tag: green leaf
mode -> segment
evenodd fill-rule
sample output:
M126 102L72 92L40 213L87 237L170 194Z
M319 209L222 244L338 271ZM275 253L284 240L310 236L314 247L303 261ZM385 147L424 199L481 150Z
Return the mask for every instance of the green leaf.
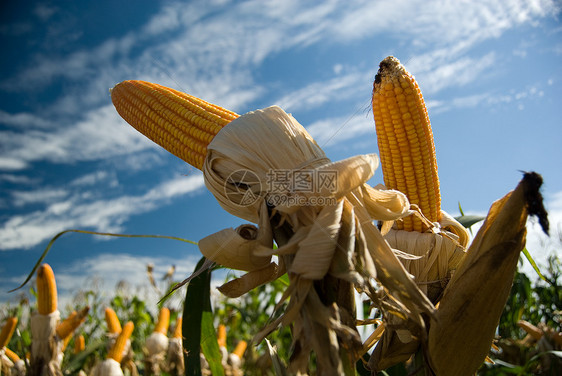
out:
M466 228L470 228L473 225L485 219L486 218L482 216L472 215L462 215L454 218Z
M525 256L531 265L538 275L543 281L547 281L543 274L540 271L537 265L529 252L526 247L522 250L522 251Z
M458 205L459 211L462 217L463 215L464 217L464 213L460 202L459 200Z
M76 372L83 367L87 357L101 349L105 347L107 342L104 338L100 338L94 342L89 344L85 349L78 354L72 356L72 360L64 367L64 371L68 373Z
M220 357L217 365L217 353L220 355L212 321L212 314L210 302L210 293L211 269L206 269L189 281L184 304L182 330L185 366L185 375L196 376L202 375L201 368L200 354L202 350L209 364L213 375L224 375L224 371L220 362ZM198 263L194 271L194 273L202 267L206 260L203 256ZM209 338L213 336L213 341ZM216 348L212 343L215 342Z
M192 244L197 245L197 242L177 237L160 235L128 234L122 234L102 232L91 231L74 229L69 229L58 233L51 239L46 248L41 255L31 271L23 283L19 286L7 292L12 292L17 290L21 288L26 285L33 276L35 272L40 265L43 260L47 255L56 240L63 235L70 232L104 236L116 237L135 238L149 238L170 239L185 242Z
M222 364L222 355L217 341L217 337L213 323L213 316L210 304L210 300L208 300L208 306L204 309L201 322L201 345L202 351L208 363L212 373L212 375L224 375L224 370Z

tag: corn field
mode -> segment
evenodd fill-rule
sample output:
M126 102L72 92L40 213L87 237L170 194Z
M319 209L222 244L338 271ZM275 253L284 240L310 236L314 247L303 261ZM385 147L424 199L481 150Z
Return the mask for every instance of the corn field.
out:
M453 217L441 208L441 195L433 133L419 83L396 58L389 56L381 62L373 84L372 107L379 154L357 155L334 163L295 118L276 105L241 115L181 92L153 83L134 80L120 82L110 91L114 106L124 120L155 143L203 172L206 186L225 211L251 223L210 234L196 243L203 257L192 275L169 291L177 296L187 284L182 311L167 306L167 295L154 315L139 297L117 295L109 302L101 302L94 291L85 294L84 305L62 314L57 304L56 275L48 264L36 264L35 304L6 309L0 340L3 373L39 375L85 374L92 375L373 375L560 374L562 335L560 329L560 262L554 258L541 282L533 284L516 270L522 255L533 260L525 246L527 218L535 217L545 233L549 235L548 215L543 205L541 192L542 176L535 172L524 172L521 180L513 183L513 190L494 201L485 218ZM222 298L211 300L211 274L220 267L241 272L218 287ZM385 183L372 187L367 183L380 166ZM467 227L482 219L480 228L472 237Z

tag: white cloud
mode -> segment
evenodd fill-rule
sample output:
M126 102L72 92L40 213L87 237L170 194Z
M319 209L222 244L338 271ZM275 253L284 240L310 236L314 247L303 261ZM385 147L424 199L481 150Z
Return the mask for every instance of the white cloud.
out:
M348 117L333 118L320 120L306 127L307 130L320 146L323 147L342 142L369 133L374 137L375 131L374 121L369 115L359 111Z
M370 82L374 76L374 71L367 73L352 73L345 75L335 77L327 81L311 83L278 99L275 103L289 112L303 110L301 109L309 110L327 103L331 103L355 98L363 92L357 88L365 87L364 95L369 93Z
M433 101L427 101L426 104L432 114L442 113L453 109L464 108L473 108L479 106L483 107L484 106L492 107L501 104L509 104L515 102L520 109L524 107L525 101L534 100L540 100L544 95L544 91L539 88L543 85L539 83L535 85L516 92L514 91L510 91L506 93L494 92L496 93L487 92L461 97L456 97L445 100Z
M0 181L3 181L8 182L13 184L17 184L28 185L37 183L39 180L35 178L28 176L23 175L7 174L0 174Z
M14 171L23 169L27 167L27 163L24 161L20 159L7 156L0 156L0 170L3 170Z
M171 199L201 190L204 186L202 174L197 174L187 177L178 177L161 183L144 194L136 196L127 195L111 199L84 200L82 195L65 197L61 200L52 202L43 210L10 217L0 228L0 250L30 248L66 229L78 228L106 232L117 232L122 231L122 225L132 216L150 211L159 206L169 203ZM36 192L36 200L42 192Z
M71 309L76 309L76 297L82 292L92 290L100 294L101 298L105 300L114 297L119 288L124 293L135 294L148 303L147 308L153 313L157 311L157 302L162 297L164 290L168 287L162 279L170 266L175 265L174 281L182 280L192 273L199 258L197 247L193 246L193 251L181 258L162 257L161 255L143 256L126 253L105 253L85 258L60 266L56 264L52 265L55 275L57 286L59 310L64 313ZM26 275L22 275L8 278L0 277L0 285L10 288L18 285L25 280ZM186 290L178 292L167 304L177 309L181 309ZM148 264L152 264L154 267L153 274L160 293L150 285L146 270ZM214 285L218 282L215 275ZM14 297L6 295L6 299Z
M447 1L400 0L382 3L365 0L361 4L357 3L347 9L341 9L342 18L337 22L333 23L332 32L337 36L348 39L354 39L380 32L392 33L398 38L405 40L413 39L421 46L440 44L448 44L461 40L469 40L473 43L498 36L507 29L521 23L534 21L538 18L559 13L560 5L555 1L549 0L529 2L522 0L498 1L491 2L486 0L453 2Z
M78 186L89 186L111 179L112 183L110 184L114 186L118 184L114 175L109 173L106 171L97 171L92 173L81 176L71 181L69 185Z
M423 85L423 94L432 94L451 87L456 87L465 85L485 75L487 70L493 66L495 62L495 53L491 52L479 58L463 57L455 60L443 61L439 64L429 64L428 61L436 57L437 52L416 57L407 67L411 72L415 72L416 79Z
M332 1L311 5L292 1L281 4L250 1L233 4L229 7L199 3L168 3L142 28L120 37L108 40L90 50L83 50L55 59L44 56L40 57L15 77L0 84L6 90L36 89L37 85L50 83L56 76L82 81L81 95L99 97L86 92L99 88L83 81L85 77L91 82L108 82L95 77L100 73L116 81L135 66L135 75L149 76L153 79L163 77L161 70L154 66L154 61L161 61L176 77L178 82L188 82L194 86L190 91L207 95L207 90L198 90L197 85L212 85L214 94L208 99L223 98L235 87L236 92L252 86L252 69L273 54L289 48L306 46L315 43L345 42L383 33L390 33L402 39L421 43L426 50L429 44L454 54L453 44L463 45L464 50L482 40L496 37L509 28L519 24L557 13L559 9L555 2L547 0L531 3L515 0L507 2L489 2L467 1L460 4L437 1L399 1L390 3L360 2L351 7L347 2ZM132 61L129 52L132 46L147 45L143 53ZM154 47L150 41L157 36L160 42Z
M45 22L46 21L54 14L58 11L55 7L51 7L47 5L43 4L39 4L33 9L33 13L40 19Z
M53 188L42 188L42 189L31 191L16 191L12 193L12 201L15 206L23 206L29 204L34 204L47 203L64 198L70 193L65 190L60 188L51 189Z
M49 126L50 122L39 116L33 114L27 113L23 113L11 114L4 111L0 110L0 124L13 127L16 129L41 128L45 128Z
M112 105L108 105L86 114L84 119L74 124L57 125L53 121L50 128L30 130L22 133L11 131L0 132L2 136L0 144L3 155L0 155L0 168L13 170L26 168L29 164L40 160L55 163L72 163L78 161L86 161L110 158L125 153L133 153L145 149L155 147L150 141L127 125L119 118Z

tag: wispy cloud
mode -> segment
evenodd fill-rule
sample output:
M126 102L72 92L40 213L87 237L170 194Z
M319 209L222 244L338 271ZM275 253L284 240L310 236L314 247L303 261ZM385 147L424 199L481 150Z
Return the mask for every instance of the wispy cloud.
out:
M84 161L104 159L125 153L133 153L145 149L155 147L146 138L126 125L118 116L112 106L108 105L87 113L83 119L74 124L66 124L62 125L50 121L50 129L35 129L24 132L8 131L0 132L2 136L0 143L0 168L15 170L25 168L30 163L38 161L47 161L53 163L73 163L77 161Z
M52 189L46 188L48 189L41 189L33 191L17 191L12 193L13 204L17 207L22 206L29 204L33 204L48 203L67 197L68 193L65 189Z
M362 92L358 88L363 87L366 89L363 94L369 94L370 81L374 76L374 72L360 73L356 72L338 76L324 82L314 82L307 85L282 97L276 101L278 105L287 111L311 110L327 103L332 103L357 98Z
M541 82L534 85L518 91L500 92L487 92L460 97L449 98L446 100L437 100L425 102L430 110L433 115L460 108L473 108L479 106L486 107L517 103L517 108L520 109L525 106L525 102L531 100L539 100L544 96L543 85Z
M206 85L212 87L210 99L219 99L228 95L230 85L237 90L246 89L253 82L251 70L271 55L290 48L302 47L315 43L345 43L381 33L392 33L401 39L422 43L424 50L438 42L437 48L450 48L450 44L465 44L465 49L485 39L497 37L510 27L558 12L559 8L555 1L539 0L532 3L516 0L504 2L473 1L461 4L419 1L398 1L382 4L369 1L359 2L352 7L346 2L333 1L313 5L290 1L275 5L252 1L236 3L224 11L220 4L180 3L166 4L141 30L107 40L91 50L81 50L62 57L37 56L35 61L17 76L0 83L4 90L25 90L50 83L56 77L93 82L106 82L95 76L101 73L116 80L135 66L135 75L162 79L165 75L155 66L154 60L162 62L174 75L179 83L190 83L190 91L207 95ZM146 44L142 56L136 56L133 65L129 52L133 47ZM158 46L151 43L153 37L159 37ZM395 22L398 18L407 22Z
M493 66L496 59L493 51L479 58L464 57L441 64L437 65L426 64L423 68L419 67L420 63L418 60L425 62L425 57L421 57L415 61L418 64L413 69L421 68L419 74L416 74L416 78L423 82L424 93L432 94L451 87L461 87L479 78L482 79L486 70Z
M37 163L70 164L82 161L102 161L119 156L121 164L140 169L146 168L145 158L155 158L156 153L140 153L149 150L157 150L155 145L123 123L110 103L108 89L123 79L144 79L177 88L236 111L246 110L249 103L276 96L274 87L268 87L260 81L257 73L264 63L285 51L305 49L313 45L334 46L390 34L397 45L405 44L414 52L407 66L423 84L424 93L435 94L450 88L467 85L493 69L497 59L494 52L479 51L475 57L472 50L481 42L499 36L512 27L559 13L557 1L539 0L531 3L521 0L491 2L479 1L458 3L435 1L395 1L383 4L367 0L360 1L351 6L348 2L332 0L317 4L289 1L269 3L254 0L234 3L225 8L220 2L164 2L162 8L144 25L127 33L102 41L96 46L65 53L38 53L13 76L0 81L0 91L22 93L49 89L54 82L64 80L65 90L35 113L0 110L0 170L6 170L5 181ZM32 247L63 228L91 225L95 229L118 229L133 214L146 212L165 202L157 199L159 189L166 195L187 193L173 185L157 185L144 196L125 196L107 201L86 201L73 193L64 196L59 188L54 187L29 194L18 193L19 206L35 201L47 204L46 210L14 216L0 228L0 247ZM276 102L290 111L307 111L358 97L358 87L364 84L368 94L375 68L372 62L360 61L343 72L336 70L322 82L305 81L291 93L284 93ZM361 113L320 119L307 127L320 144L329 145L374 131L372 120ZM446 111L451 108L474 106L496 100L524 100L513 92L501 96L482 93L445 101L432 101L436 111ZM37 9L37 14L44 19L56 17L52 8ZM89 176L81 184L102 179L108 184L111 177Z
M352 114L348 117L332 118L320 120L306 127L307 130L321 147L325 147L364 135L370 133L374 136L374 124L371 116L366 116L366 113L361 111Z
M85 200L83 194L66 195L65 192L51 191L38 191L25 194L19 193L20 200L27 202L41 200L48 203L47 207L43 210L10 217L0 228L0 250L24 248L32 247L64 230L73 228L92 229L96 231L117 232L122 231L122 225L133 215L144 213L169 203L171 199L200 191L204 186L203 178L201 174L185 177L179 177L163 182L141 195L127 195L111 199Z

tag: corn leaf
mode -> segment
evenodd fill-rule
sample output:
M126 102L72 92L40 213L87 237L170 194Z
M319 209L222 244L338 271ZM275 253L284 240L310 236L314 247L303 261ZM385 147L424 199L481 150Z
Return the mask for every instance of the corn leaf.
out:
M201 368L200 354L202 350L209 364L213 375L224 375L224 371L220 362L221 358L220 351L217 343L212 320L212 312L210 302L210 292L211 270L208 268L189 281L184 304L182 330L185 366L185 375L196 376L202 375ZM195 269L194 274L203 266L206 260L205 258L201 258Z
M486 218L482 216L472 215L461 215L454 218L466 228L470 228L473 225L485 219Z
M139 238L151 238L168 239L177 240L188 243L196 245L198 243L190 240L172 236L157 235L131 234L125 234L111 233L91 231L74 229L69 229L60 232L53 237L49 242L46 248L41 255L31 271L23 283L19 286L7 292L12 292L17 290L21 288L27 284L31 279L40 265L43 260L47 255L56 240L63 235L70 232L114 237Z
M529 252L525 246L522 251L526 258L529 262L538 275L543 281L547 281L543 274L541 273L539 268Z

